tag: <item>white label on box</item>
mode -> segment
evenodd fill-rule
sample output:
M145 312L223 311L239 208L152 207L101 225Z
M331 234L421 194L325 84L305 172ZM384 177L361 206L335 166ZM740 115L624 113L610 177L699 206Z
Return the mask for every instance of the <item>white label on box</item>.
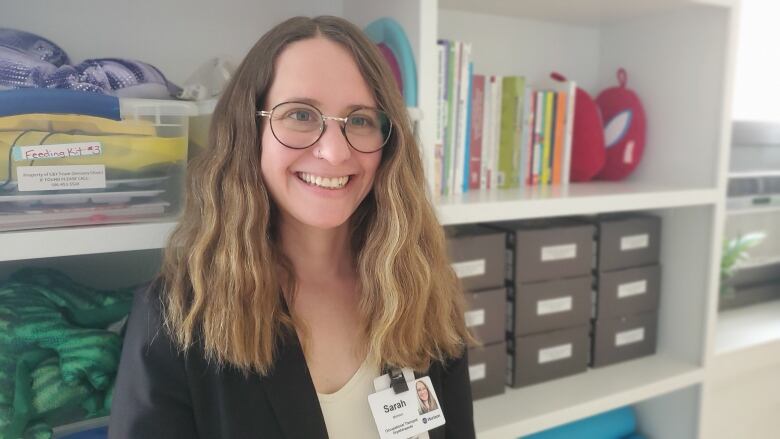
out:
M98 156L102 154L102 146L100 142L87 142L85 143L55 144L47 145L21 146L17 146L13 148L12 155L14 161L24 161L54 159L60 159Z
M106 189L105 165L68 165L66 166L21 166L17 168L18 190L23 191L73 190L78 189Z
M557 361L569 358L572 356L572 344L565 344L539 350L538 355L538 363L541 364Z
M616 334L615 339L615 345L618 347L643 341L645 337L645 328L638 328L632 330L620 332Z
M486 263L485 259L476 260L452 263L451 265L456 274L457 278L464 278L473 277L477 276L484 275L486 270Z
M647 289L647 280L642 280L628 283L620 284L617 290L618 290L617 294L618 298L624 298L639 295L646 293Z
M464 313L466 327L482 326L485 322L485 309L477 309L475 310L471 310Z
M541 248L541 258L542 262L555 261L559 260L572 259L576 258L577 254L577 246L576 242L571 244L568 244L552 246L546 246Z
M471 383L472 382L486 378L486 363L480 363L478 364L469 366L469 375Z
M639 249L648 247L649 243L649 234L641 234L639 235L632 235L621 237L620 250L623 251Z
M572 296L568 296L554 299L543 300L537 302L537 315L545 315L564 312L572 310Z

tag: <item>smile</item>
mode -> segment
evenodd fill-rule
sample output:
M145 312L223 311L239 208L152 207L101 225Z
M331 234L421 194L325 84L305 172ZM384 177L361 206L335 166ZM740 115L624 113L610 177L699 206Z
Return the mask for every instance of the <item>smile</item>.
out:
M310 185L332 190L343 189L349 181L351 176L331 177L324 177L302 172L295 173L299 179Z

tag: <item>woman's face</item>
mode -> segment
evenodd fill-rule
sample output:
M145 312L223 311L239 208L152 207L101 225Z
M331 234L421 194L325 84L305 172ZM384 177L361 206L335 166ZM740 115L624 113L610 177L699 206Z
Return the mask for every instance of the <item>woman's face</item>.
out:
M419 380L416 384L416 388L418 396L421 401L427 402L429 397L429 395L427 387L421 382Z
M327 120L324 134L315 144L305 149L291 149L281 144L274 136L269 125L269 118L264 117L262 122L261 173L272 197L281 210L283 220L295 220L303 224L323 229L335 228L345 223L372 188L375 174L380 162L382 152L363 153L353 150L344 138L339 121ZM274 80L268 91L263 110L270 110L279 103L293 101L305 101L318 108L324 115L344 117L356 106L377 107L370 90L350 53L342 46L327 39L318 37L292 43L281 52L276 60ZM330 178L332 183L347 181L343 188L324 187L303 180L316 181L316 177Z

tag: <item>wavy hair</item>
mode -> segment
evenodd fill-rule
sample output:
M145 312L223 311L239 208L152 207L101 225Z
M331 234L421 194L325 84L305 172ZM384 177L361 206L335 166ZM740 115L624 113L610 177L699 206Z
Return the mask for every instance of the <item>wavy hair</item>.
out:
M360 311L369 350L380 364L426 370L432 360L442 361L461 355L469 335L464 325L461 288L447 260L444 232L426 195L422 160L401 95L379 50L357 27L342 18L323 16L314 18L294 17L280 24L261 37L238 68L217 105L211 124L209 150L192 161L188 176L184 213L167 246L161 276L163 293L161 297L165 326L180 349L185 350L200 342L208 361L262 374L270 372L280 336L298 324L286 305L295 295L295 274L291 262L282 253L277 233L278 208L273 202L260 174L261 125L255 117L274 78L274 61L289 43L319 36L342 45L352 54L379 107L387 112L395 126L378 168L372 190L349 220L352 252L359 281Z

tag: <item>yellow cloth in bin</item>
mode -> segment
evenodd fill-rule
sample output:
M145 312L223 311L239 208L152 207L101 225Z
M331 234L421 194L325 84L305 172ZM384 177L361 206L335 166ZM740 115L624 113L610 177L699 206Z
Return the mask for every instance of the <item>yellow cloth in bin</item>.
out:
M45 132L71 132L76 130L84 134L131 134L147 136L156 136L156 128L150 121L141 119L130 119L119 121L91 116L64 114L24 114L19 115L0 117L0 131L22 131L29 130Z
M40 166L80 165L102 164L106 166L108 178L111 178L112 171L124 171L130 173L141 173L146 168L153 168L157 165L164 165L187 162L187 137L162 137L143 135L122 134L116 135L77 135L36 131L26 133L16 142L16 146L41 145L41 141L45 138L45 145L91 142L100 142L102 146L102 154L97 156L34 160L33 165ZM8 170L9 150L12 144L23 131L0 131L0 183L8 178ZM31 161L12 161L12 176L16 179L15 171L18 166L29 166Z

